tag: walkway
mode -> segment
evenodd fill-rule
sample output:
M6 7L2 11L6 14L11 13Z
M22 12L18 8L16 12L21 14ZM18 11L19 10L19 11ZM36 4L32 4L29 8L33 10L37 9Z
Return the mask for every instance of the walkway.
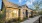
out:
M28 18L30 19L20 23L32 23L36 21L40 16L37 16L33 18Z

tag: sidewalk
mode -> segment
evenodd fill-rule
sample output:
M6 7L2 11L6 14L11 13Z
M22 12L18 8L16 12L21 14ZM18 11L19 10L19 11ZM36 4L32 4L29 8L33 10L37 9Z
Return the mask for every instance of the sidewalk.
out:
M28 18L30 19L20 23L32 23L36 21L40 16L37 16L33 18Z

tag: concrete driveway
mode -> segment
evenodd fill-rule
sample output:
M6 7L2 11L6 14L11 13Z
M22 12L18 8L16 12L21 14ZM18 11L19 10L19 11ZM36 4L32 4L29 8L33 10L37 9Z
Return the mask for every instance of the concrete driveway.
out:
M28 18L30 19L23 22L20 23L33 23L41 16L37 16L33 18Z

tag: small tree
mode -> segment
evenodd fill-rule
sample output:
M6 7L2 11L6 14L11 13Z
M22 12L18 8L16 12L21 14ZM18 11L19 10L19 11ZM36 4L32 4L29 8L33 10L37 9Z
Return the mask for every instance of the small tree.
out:
M33 10L38 11L39 10L41 3L42 5L42 0L39 2L40 1L34 2L33 3L35 9ZM38 14L38 13L37 12L37 14Z

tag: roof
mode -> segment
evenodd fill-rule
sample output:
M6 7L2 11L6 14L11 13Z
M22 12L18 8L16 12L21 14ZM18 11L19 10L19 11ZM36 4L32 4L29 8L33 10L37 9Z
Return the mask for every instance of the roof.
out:
M15 8L13 7L18 7L18 5L7 1L3 2L2 0L2 5L1 12L4 6L6 7L10 7Z
M29 9L33 11L35 11L33 9L29 8L27 9Z
M14 8L14 7L18 8L16 7L20 8L25 7L31 10L33 10L29 8L26 4L21 6L20 6L17 4L12 3L12 2L5 1L3 2L2 0L2 5L1 12L3 8L3 6L7 7L11 7Z
M11 7L18 6L18 5L10 2L6 2L4 3L6 7Z
M26 5L22 5L22 7L26 7L25 6L28 8L29 7L25 4Z
M25 6L29 9L34 11L34 10L30 8L25 4L26 5L22 5L22 7L26 7Z

